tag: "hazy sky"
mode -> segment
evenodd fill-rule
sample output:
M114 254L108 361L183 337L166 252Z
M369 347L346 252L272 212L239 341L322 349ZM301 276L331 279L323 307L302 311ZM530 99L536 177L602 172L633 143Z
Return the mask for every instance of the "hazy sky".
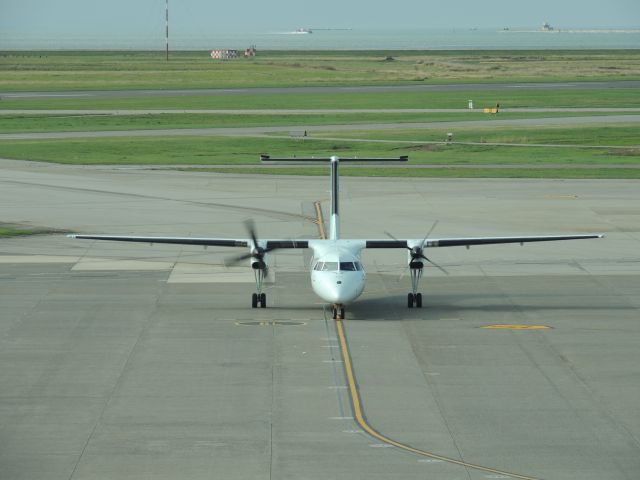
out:
M246 0L242 2L217 2L205 0L169 0L170 20L173 35L189 34L195 35L217 31L259 31L290 30L299 27L406 28L464 28L539 27L545 20L560 28L625 27L640 27L640 0L450 0L444 1L422 0L398 0L391 2L376 2L361 0ZM164 25L164 0L0 0L0 39L26 35L57 35L72 36L111 35L162 36Z

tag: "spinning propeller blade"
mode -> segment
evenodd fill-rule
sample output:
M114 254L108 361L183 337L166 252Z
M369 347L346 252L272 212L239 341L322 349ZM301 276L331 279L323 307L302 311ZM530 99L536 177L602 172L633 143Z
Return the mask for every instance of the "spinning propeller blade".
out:
M412 261L416 261L420 259L424 259L432 265L440 270L444 273L448 275L449 273L442 267L434 262L430 259L424 255L424 247L429 237L437 225L439 220L436 220L423 239L419 246L409 247L410 246L405 247L409 250L411 257ZM392 239L398 241L398 239L385 230L385 234Z
M279 247L269 247L265 248L259 245L255 223L252 219L244 221L244 224L252 243L250 252L230 257L229 257L223 262L227 266L233 266L243 261L252 258L262 266L257 267L264 271L265 275L268 275L268 269L264 260L265 254L273 250L275 250Z

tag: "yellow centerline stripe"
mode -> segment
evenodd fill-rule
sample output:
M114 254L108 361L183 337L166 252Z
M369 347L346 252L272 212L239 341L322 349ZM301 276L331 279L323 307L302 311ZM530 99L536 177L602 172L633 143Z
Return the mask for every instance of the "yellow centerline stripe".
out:
M316 218L315 222L318 226L321 239L325 240L327 238L325 229L324 225L324 221L321 206L321 201L317 201L313 203L316 211Z
M497 324L495 325L489 325L479 327L485 329L499 329L520 330L535 330L548 329L551 327L540 325L529 325L507 324Z
M503 471L470 463L421 450L399 442L387 437L374 429L367 421L364 415L361 398L357 387L350 357L349 349L344 330L343 321L338 318L335 321L348 384L350 397L353 411L356 422L364 431L373 437L385 443L415 454L453 464L481 471L495 474L508 476L512 478L527 480L538 480L537 478Z

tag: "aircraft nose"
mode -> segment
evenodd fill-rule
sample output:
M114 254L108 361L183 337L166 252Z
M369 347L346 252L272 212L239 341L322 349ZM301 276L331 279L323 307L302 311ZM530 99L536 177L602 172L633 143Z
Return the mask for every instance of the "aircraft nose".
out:
M353 289L348 286L350 285L345 285L341 280L337 280L330 285L327 292L327 301L334 303L344 303L353 300L354 298L352 291Z

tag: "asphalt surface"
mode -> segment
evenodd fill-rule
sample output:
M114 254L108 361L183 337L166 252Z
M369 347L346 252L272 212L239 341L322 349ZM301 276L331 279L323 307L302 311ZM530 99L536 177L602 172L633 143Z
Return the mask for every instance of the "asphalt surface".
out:
M311 134L317 132L375 130L443 129L459 128L518 127L577 125L588 125L601 124L605 125L639 123L640 115L622 115L563 117L557 117L526 119L497 119L490 122L479 120L440 122L377 123L371 124L306 125L220 128L188 128L166 129L128 130L121 131L111 130L106 131L11 133L0 134L0 140L68 139L77 138L143 137L192 136L261 136L273 133L297 131L306 131Z
M211 89L121 90L62 91L48 92L0 92L0 98L14 99L23 98L71 98L76 97L97 98L183 96L206 96L260 94L298 94L321 93L339 93L343 92L360 93L391 92L436 92L459 91L485 91L510 89L533 90L558 89L603 89L640 88L640 81L635 80L627 81L608 81L549 83L498 83L494 84L480 83L433 85L364 86L293 87L275 87L232 89Z
M406 309L409 280L404 271L405 251L365 252L368 286L360 300L347 309L346 342L365 419L383 436L435 457L404 450L366 432L354 419L354 405L337 327L311 291L302 251L282 251L271 257L273 277L266 290L270 307L253 311L249 306L253 278L248 266L227 270L220 266L230 250L85 242L60 236L0 239L0 462L3 479L155 478L374 479L468 479L507 478L505 471L524 478L630 480L640 471L639 363L636 350L640 339L640 192L637 181L373 179L344 178L341 185L344 236L383 238L385 229L400 237L420 237L439 219L432 237L603 232L606 239L538 245L435 249L428 255L448 270L449 276L428 267L422 285L426 308ZM327 201L328 178L235 175L60 166L6 161L0 167L0 218L6 221L91 233L246 237L241 221L255 217L261 237L315 237L313 201ZM509 324L550 327L538 330L488 329L482 327Z

